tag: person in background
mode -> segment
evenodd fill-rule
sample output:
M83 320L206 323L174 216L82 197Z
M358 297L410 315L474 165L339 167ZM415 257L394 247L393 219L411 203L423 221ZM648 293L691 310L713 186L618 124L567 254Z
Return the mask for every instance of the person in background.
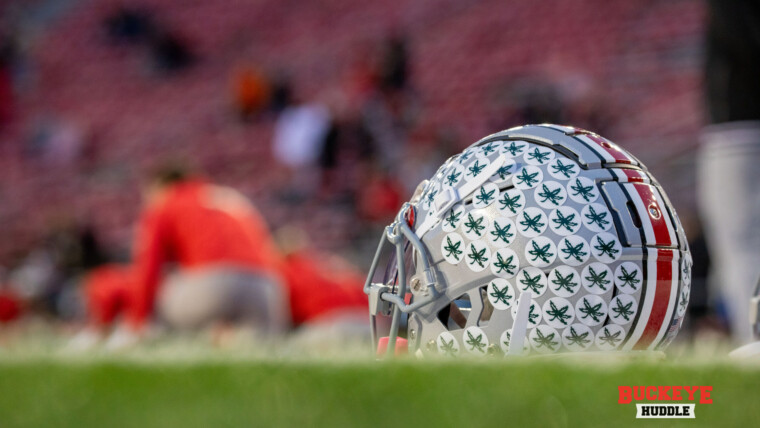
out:
M129 265L113 263L106 263L89 269L82 277L80 284L80 296L85 308L85 327L74 336L68 343L68 349L78 351L92 349L108 334L111 327L119 320L119 316L125 312L130 302L130 294L134 287L134 281L133 270ZM120 336L125 337L126 333Z
M23 314L23 304L21 300L12 289L9 285L6 276L6 270L0 265L0 325L9 323L18 319Z
M127 308L130 298L130 292L134 287L134 275L131 266L124 264L109 263L94 268L85 275L83 281L83 288L85 299L85 303L88 309L87 313L89 326L101 333L114 323L119 315Z
M144 196L145 204L140 218L134 250L132 277L133 282L125 315L126 327L116 331L111 339L113 347L128 345L137 341L146 330L154 312L171 328L196 330L217 322L232 322L250 327L268 336L279 334L289 326L286 298L280 275L282 259L261 216L245 197L233 189L215 185L179 166L169 166L159 170L145 187ZM172 264L175 268L169 276L163 274Z
M380 88L384 91L402 91L408 89L410 71L408 42L405 36L401 32L397 32L390 35L384 42L381 51L381 57L379 63L378 75Z
M689 300L686 317L682 328L683 338L698 346L714 346L716 340L723 341L729 338L729 329L725 311L719 295L720 290L710 289L709 278L710 272L715 269L711 260L711 256L705 238L703 225L698 216L687 212L680 217L688 240L689 249L693 262L691 277Z
M377 165L369 165L366 178L361 190L357 196L357 214L359 219L371 223L381 223L393 218L398 212L399 208L403 202L403 189L400 183Z
M234 73L232 79L233 105L236 113L242 121L248 121L254 118L267 107L270 100L270 90L269 83L265 75L255 68L251 66L246 65L238 68Z
M760 2L741 0L728 2L711 0L707 34L705 81L707 108L711 124L702 133L702 147L698 163L699 199L701 215L704 222L707 243L714 260L715 272L711 275L725 302L728 311L732 337L736 343L746 343L752 338L749 320L749 304L760 273L760 193L757 186L760 176L760 81Z
M193 47L188 40L178 33L174 31L159 28L149 34L148 43L147 47L151 58L151 66L155 72L165 75L176 74L188 68L197 61L197 56L195 55Z
M88 315L88 327L71 340L72 350L86 350L98 344L115 322L124 321L111 334L105 346L111 350L132 346L143 337L154 319L175 330L197 331L209 327L234 325L255 330L269 339L294 330L337 337L368 334L366 319L367 298L363 291L363 276L348 263L336 256L321 252L309 245L305 233L294 228L286 228L279 236L276 244L261 216L243 196L233 189L214 185L182 168L170 167L159 171L146 187L144 208L140 220L132 265L103 264L89 271L84 280L84 291ZM169 275L163 273L173 267Z
M152 12L139 6L129 5L118 5L113 12L106 16L102 23L103 29L109 40L115 44L137 44L146 41L155 30L155 24Z
M11 64L14 54L13 44L8 40L4 40L2 34L0 34L0 133L3 133L10 123L13 118L15 105Z
M270 85L268 109L273 113L278 115L284 110L292 104L292 86L290 78L286 72L279 70L270 79Z
M276 231L275 237L284 257L284 261L282 273L287 283L293 332L297 341L303 341L318 345L333 341L337 342L358 339L365 342L369 336L369 329L367 313L368 300L363 291L364 277L357 269L341 257L316 249L310 242L308 237L302 229L292 226L286 226Z
M319 167L320 156L324 147L326 137L330 129L332 120L329 108L321 102L311 102L307 103L296 103L285 108L279 115L276 121L272 138L272 152L275 160L287 169L290 177L288 187L285 191L303 199L315 194L319 189L321 171Z

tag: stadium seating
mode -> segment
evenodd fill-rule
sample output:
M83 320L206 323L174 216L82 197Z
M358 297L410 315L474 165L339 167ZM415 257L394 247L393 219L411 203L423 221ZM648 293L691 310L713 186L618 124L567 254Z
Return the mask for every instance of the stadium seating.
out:
M273 193L281 174L269 156L272 120L240 125L229 109L229 75L239 62L252 62L267 70L286 69L291 73L299 91L308 98L339 85L357 43L379 40L395 29L403 29L410 41L413 82L426 114L436 124L454 123L465 144L494 131L495 93L506 84L527 76L582 75L604 94L605 105L615 113L607 136L649 159L677 155L694 147L695 135L701 124L700 56L703 10L701 3L685 0L611 2L606 0L519 2L454 0L359 2L344 0L318 0L303 2L276 0L233 1L223 0L146 0L141 2L158 20L187 39L200 60L195 66L175 76L156 76L148 71L143 51L108 43L101 27L109 2L79 1L39 34L30 52L35 84L21 95L18 128L0 140L10 140L16 149L0 160L2 183L0 215L5 236L0 242L0 259L8 257L16 247L34 243L57 215L89 215L107 242L122 246L128 241L139 203L138 172L153 159L172 153L191 156L218 181L241 188L255 200L274 227L292 220L315 225L313 238L322 248L343 249L355 233L350 213L339 207L310 204L308 212L283 205ZM59 165L25 155L22 147L38 118L52 113L75 124L90 136L91 161Z

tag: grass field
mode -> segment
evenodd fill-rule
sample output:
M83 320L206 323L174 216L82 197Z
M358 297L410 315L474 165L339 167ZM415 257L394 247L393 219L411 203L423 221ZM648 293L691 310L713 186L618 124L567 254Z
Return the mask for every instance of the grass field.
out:
M348 427L359 426L408 427L596 426L759 426L758 390L760 371L757 367L740 367L727 363L630 362L626 363L550 360L439 362L406 361L380 362L361 360L250 359L219 356L188 358L141 358L125 356L75 358L37 356L0 359L0 427L277 427ZM635 420L635 404L617 405L617 385L713 385L713 405L696 404L696 420Z

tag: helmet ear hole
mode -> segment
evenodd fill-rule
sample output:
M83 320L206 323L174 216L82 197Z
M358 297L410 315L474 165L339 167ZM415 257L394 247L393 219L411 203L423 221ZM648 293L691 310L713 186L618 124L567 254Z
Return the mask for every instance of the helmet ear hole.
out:
M439 311L437 317L449 331L464 328L472 309L470 298L468 294L463 294Z

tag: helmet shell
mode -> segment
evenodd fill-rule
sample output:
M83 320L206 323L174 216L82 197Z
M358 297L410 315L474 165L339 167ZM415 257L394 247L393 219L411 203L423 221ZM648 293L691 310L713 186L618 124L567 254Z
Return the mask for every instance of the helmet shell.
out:
M638 159L609 140L585 130L547 124L517 127L486 137L446 161L410 202L416 208L416 225L426 224L424 231L416 228L435 272L436 288L442 294L430 304L412 311L408 317L409 347L425 353L464 354L507 352L518 299L532 298L525 349L537 353L597 350L635 350L663 348L673 340L681 325L689 297L691 259L682 226L664 191ZM443 212L441 194L455 195L454 189L462 199ZM411 267L410 277L420 273Z

